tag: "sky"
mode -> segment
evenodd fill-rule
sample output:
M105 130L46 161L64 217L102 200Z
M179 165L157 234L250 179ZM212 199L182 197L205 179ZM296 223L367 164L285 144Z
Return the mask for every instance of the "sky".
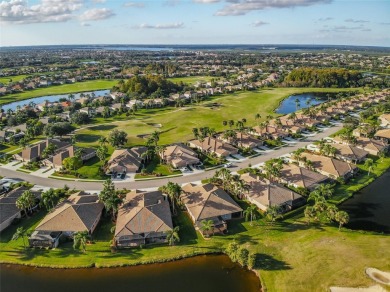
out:
M76 44L308 44L390 46L390 0L160 0L137 1L114 0L0 0L0 46L51 45Z

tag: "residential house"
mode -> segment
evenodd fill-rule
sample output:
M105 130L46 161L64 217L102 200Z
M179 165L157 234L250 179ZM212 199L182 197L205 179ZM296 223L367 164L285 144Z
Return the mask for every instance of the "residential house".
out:
M61 141L57 139L47 139L31 146L27 147L20 152L16 154L13 155L14 159L25 162L36 161L42 158L43 151L50 145L48 144L53 144L56 146L56 150L58 151L63 149L69 146L69 142Z
M305 200L302 196L295 192L276 183L272 183L267 179L263 178L257 174L246 173L241 175L241 179L247 183L250 187L249 193L244 193L243 196L250 202L256 205L260 210L267 211L269 207L277 206L280 207L283 212L288 211L304 204Z
M330 145L335 148L336 148L336 152L334 156L338 159L351 163L355 163L355 164L365 160L367 156L369 153L363 149L350 145L334 143Z
M356 147L362 149L366 151L370 154L373 155L378 156L380 152L386 152L389 146L382 141L364 137L358 137L356 141ZM349 145L347 144L349 143L343 140L339 137L336 137L332 139L337 143Z
M381 129L377 131L374 135L374 137L380 140L386 144L390 144L390 128L385 128L387 129Z
M378 117L378 118L381 124L381 127L388 128L390 128L390 114L383 114Z
M70 157L74 157L77 151L76 147L72 146L68 146L68 147L57 150L54 155L44 160L43 163L48 166L56 169L60 169L63 165L63 160ZM81 151L81 160L84 162L96 156L96 149L92 148L82 148Z
M270 139L274 140L283 139L283 138L288 137L289 134L276 127L269 125L264 126L266 127L255 126L253 129L253 134L258 135L265 138L266 139Z
M213 220L213 229L210 233L223 233L227 232L227 225L226 221L235 218L242 217L242 208L222 189L210 183L208 184L200 185L188 184L183 187L183 194L181 198L196 228L197 229L201 229L203 220Z
M148 148L141 146L143 147L135 147L131 149L126 149L114 150L109 161L107 162L106 167L106 175L112 174L125 173L134 173L138 171L143 162L142 154L146 152Z
M238 149L231 145L215 138L213 137L207 137L202 141L196 139L188 141L190 147L199 149L203 152L209 153L213 153L217 156L220 157L226 157L230 155L233 155L238 153Z
M196 152L191 149L183 144L172 144L174 145L167 146L165 150L159 153L159 155L164 162L170 165L175 168L179 168L184 167L191 165L198 164L200 161L198 157Z
M173 229L170 207L167 197L160 191L145 192L136 190L127 194L123 204L118 210L118 214L114 238L114 242L117 247L136 247L143 245L157 243L163 243L167 242L167 234L166 232Z
M91 236L100 220L104 206L99 200L98 195L94 194L90 194L83 192L79 192L69 196L69 198L61 202L49 213L45 217L37 226L29 239L30 246L37 247L58 247L60 236L73 237L74 233L87 231Z
M21 211L16 205L17 199L26 191L30 189L26 187L20 187L13 190L7 194L0 196L0 232L7 228L7 227L11 225L14 220L22 217ZM32 192L36 199L39 200L41 192Z
M306 169L295 164L291 163L292 164L283 164L283 167L280 172L280 176L277 178L281 182L290 185L296 188L304 188L309 190L313 190L320 184L325 182L329 180L328 177L317 172Z
M96 109L92 107L84 107L80 109L79 112L81 113L85 113L90 117L94 117L96 114Z
M257 139L250 135L238 132L236 132L236 136L235 138L231 138L225 139L223 134L219 135L218 138L228 143L238 146L242 148L250 148L252 149L263 145L263 141Z
M306 163L303 161L311 161L312 165L312 169L316 171L333 179L344 178L342 179L347 179L353 176L359 169L353 164L343 161L338 160L332 157L328 157L305 152L301 154L302 159L298 162L300 166L305 167Z

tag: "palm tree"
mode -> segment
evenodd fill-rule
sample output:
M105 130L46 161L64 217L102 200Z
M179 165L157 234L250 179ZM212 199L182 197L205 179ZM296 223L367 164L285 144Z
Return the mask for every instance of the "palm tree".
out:
M335 219L339 224L339 229L340 231L341 227L349 222L349 216L347 212L343 211L340 211L335 214Z
M16 204L17 208L24 211L27 217L29 217L28 214L28 213L33 206L35 205L35 201L36 199L32 192L29 190L28 190L24 192L23 193L16 201Z
M317 213L315 209L311 206L307 206L305 209L304 213L305 217L307 220L307 224L311 224L310 223L312 219L316 220L317 218Z
M278 218L282 218L284 216L281 214L281 210L280 206L276 205L272 206L269 206L266 212L266 217L271 223L272 225Z
M334 185L332 184L321 184L317 186L314 192L317 192L321 195L326 198L331 198L334 192Z
M268 179L277 178L280 176L281 169L283 168L283 161L280 159L271 159L266 162L264 166L264 170L267 175Z
M45 192L42 193L41 198L41 203L48 211L54 208L56 200L58 199L58 193L54 191L55 190L51 188Z
M172 208L172 213L175 214L176 214L176 205L179 205L180 203L180 196L182 192L182 190L181 186L176 183L170 182L168 182L165 186L161 187L161 191L166 194L167 194L170 200Z
M295 98L296 110L297 112L300 106L300 102L298 98L296 100Z
M80 232L76 232L73 236L74 242L73 247L74 249L78 249L81 248L84 254L86 251L86 246L89 235L87 231L78 231Z
M165 153L164 155L164 153L166 149L166 146L162 145L161 146L157 146L155 150L156 150L156 152L160 158L160 164L164 162Z
M23 227L19 227L13 235L12 238L12 240L16 240L20 238L22 238L24 250L26 247L25 239L28 235L28 230Z
M365 161L364 165L368 170L368 176L370 176L370 173L374 167L374 163L373 159L369 158L368 157Z
M103 146L107 144L108 142L107 138L103 136L101 136L98 141L101 146Z
M222 168L218 170L215 173L214 177L220 179L222 182L222 186L224 190L227 190L229 183L230 185L230 180L232 179L232 175L230 170L226 168Z
M201 223L201 230L204 236L209 237L209 233L211 230L214 236L214 224L213 220L202 220Z
M247 222L250 217L250 225L252 225L253 220L256 220L257 206L253 204L247 207L247 208L244 212L245 219Z
M169 244L171 246L175 245L176 242L180 242L179 231L180 229L178 225L171 230L166 231L166 233L167 237L166 237Z

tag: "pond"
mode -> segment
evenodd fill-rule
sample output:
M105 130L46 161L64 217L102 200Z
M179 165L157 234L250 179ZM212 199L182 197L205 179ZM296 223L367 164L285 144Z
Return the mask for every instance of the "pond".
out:
M211 256L200 256L168 263L116 268L105 268L99 269L95 268L83 269L55 269L37 268L14 265L0 265L0 280L2 292L43 292L47 291L66 292L126 291L139 292L137 291L158 292L166 291L173 292L177 291L184 292L200 291L204 292L211 291L237 292L244 291L249 292L260 291L260 281L254 273L242 268L237 264L232 263L228 257L223 255L213 255Z
M327 101L326 94L322 93L308 93L306 94L292 95L283 100L280 105L276 110L276 113L281 114L288 114L296 111L300 109L307 108L310 106L320 104L326 101ZM297 106L296 100L300 101L299 102L298 107Z
M47 100L50 102L56 102L60 100L62 98L69 98L67 97L71 94L64 94L60 95L50 95L32 98L14 102L2 105L2 107L5 111L5 113L8 109L12 109L14 112L17 108L17 106L19 106L24 107L22 106L27 105L31 102L35 102L33 103L38 104L42 103ZM82 93L86 94L90 94L94 93L97 96L101 96L109 93L111 91L109 90L96 90L98 91L84 92ZM79 98L79 97L81 93L76 93L72 95L74 95L76 99Z
M390 233L390 194L389 190L390 184L390 169L368 186L357 193L350 199L340 205L340 208L348 213L350 217L350 221L345 227L356 230L373 231L377 232Z

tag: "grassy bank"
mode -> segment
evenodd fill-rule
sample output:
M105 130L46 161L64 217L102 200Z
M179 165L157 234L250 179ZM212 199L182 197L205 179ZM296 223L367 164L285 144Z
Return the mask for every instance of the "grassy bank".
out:
M75 93L88 91L92 91L112 88L116 83L117 85L117 80L95 80L93 81L78 82L73 84L67 84L36 89L20 93L2 96L0 100L0 104L6 104L11 102L49 95Z
M2 234L0 245L0 262L52 267L104 267L134 265L158 262L163 262L196 255L221 252L233 239L257 254L256 269L260 274L264 285L268 291L323 291L332 285L349 286L364 286L372 283L364 274L364 268L370 266L385 270L390 270L388 249L390 242L389 236L348 231L339 232L336 227L328 226L307 226L304 222L288 220L271 226L265 223L262 219L257 221L252 225L241 220L233 221L229 226L229 234L224 236L216 236L206 241L194 229L190 220L184 212L173 220L181 227L180 233L181 241L179 245L171 247L165 246L157 246L116 252L112 253L110 249L110 242L112 235L109 231L112 226L110 220L103 221L98 228L94 238L93 244L88 245L86 254L73 250L71 242L63 244L55 250L23 250L21 239L14 241L10 240L16 227L12 227ZM46 213L42 211L32 218L24 220L21 225L32 230Z

